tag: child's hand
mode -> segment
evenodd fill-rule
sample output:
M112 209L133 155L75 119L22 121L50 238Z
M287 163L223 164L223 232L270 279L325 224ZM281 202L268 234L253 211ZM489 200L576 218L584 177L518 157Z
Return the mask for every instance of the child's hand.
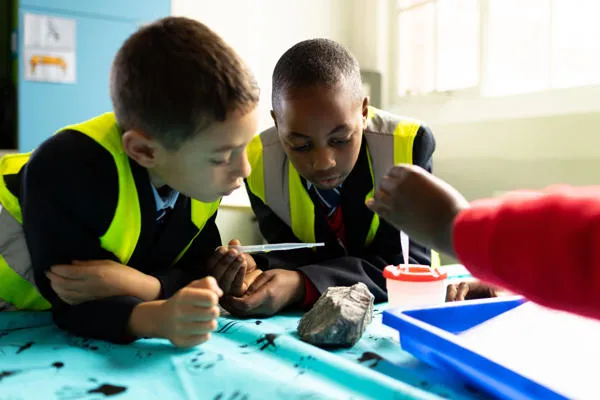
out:
M217 319L219 314L218 300L223 294L214 278L208 277L193 282L181 289L170 298L162 303L160 307L160 316L158 320L157 336L169 339L176 347L191 347L206 342L210 337L210 333L218 327Z
M263 272L263 271L259 269L256 269L251 272L247 273L246 274L244 280L242 294L244 294L247 292L248 288L250 288L254 282Z
M221 245L215 252L208 263L209 273L214 277L225 294L236 296L242 296L261 271L256 269L256 263L251 255L244 253L240 253L234 248L229 248ZM228 246L239 246L240 242L237 240L231 240Z
M418 166L410 165L398 165L393 167L383 179L373 198L366 203L369 208L381 216L398 229L403 231L416 241L428 247L443 251L448 254L453 255L452 238L453 223L457 214L469 205L462 195L449 185Z
M305 294L304 281L300 272L280 269L275 269L262 272L242 297L237 297L227 296L222 299L221 303L224 308L234 315L244 317L257 316L270 316L289 306L299 302L303 299Z
M46 273L52 288L59 297L68 304L73 305L108 297L127 295L135 296L147 301L155 300L159 295L161 287L158 280L137 270L110 260L93 260L91 261L76 261L71 265L55 265Z
M495 288L480 282L462 282L459 284L451 284L447 286L446 302L478 299L489 298L498 296L497 292Z

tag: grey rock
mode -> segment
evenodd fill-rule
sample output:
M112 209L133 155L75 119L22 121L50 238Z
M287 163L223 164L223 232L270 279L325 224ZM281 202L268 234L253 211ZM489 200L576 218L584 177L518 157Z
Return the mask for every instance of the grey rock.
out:
M374 298L364 283L358 283L350 287L330 287L321 296L310 311L305 314L299 322L298 331L300 338L304 341L320 347L352 347L361 337L367 325L372 321Z

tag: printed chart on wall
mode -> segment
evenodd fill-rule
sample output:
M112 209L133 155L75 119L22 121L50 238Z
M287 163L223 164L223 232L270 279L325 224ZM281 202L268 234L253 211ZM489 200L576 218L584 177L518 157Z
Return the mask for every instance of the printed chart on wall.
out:
M41 81L57 83L76 83L76 20L28 13L24 17L24 49L23 54L26 80Z

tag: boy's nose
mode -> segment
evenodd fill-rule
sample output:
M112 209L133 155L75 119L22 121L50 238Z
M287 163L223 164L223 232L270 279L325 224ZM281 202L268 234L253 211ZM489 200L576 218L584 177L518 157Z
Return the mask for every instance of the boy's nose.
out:
M317 171L322 171L330 169L336 166L336 160L335 162L334 152L330 149L324 149L322 150L318 150L314 153L313 164L313 169Z

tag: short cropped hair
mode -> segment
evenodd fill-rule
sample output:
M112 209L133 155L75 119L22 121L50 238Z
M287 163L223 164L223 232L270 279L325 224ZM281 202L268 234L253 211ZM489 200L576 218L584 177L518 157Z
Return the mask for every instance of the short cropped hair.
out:
M349 85L357 99L362 99L363 91L359 64L355 57L342 45L332 40L321 38L317 38L299 42L284 53L276 64L272 77L272 106L276 113L279 108L280 101L286 90L318 85L334 87L342 82Z
M110 93L116 118L122 131L138 130L157 140L171 150L176 150L187 140L200 133L214 122L223 121L233 112L247 113L255 107L259 99L259 91L255 78L238 54L219 36L202 23L183 17L167 17L142 27L127 39L119 50L113 62L110 77Z

